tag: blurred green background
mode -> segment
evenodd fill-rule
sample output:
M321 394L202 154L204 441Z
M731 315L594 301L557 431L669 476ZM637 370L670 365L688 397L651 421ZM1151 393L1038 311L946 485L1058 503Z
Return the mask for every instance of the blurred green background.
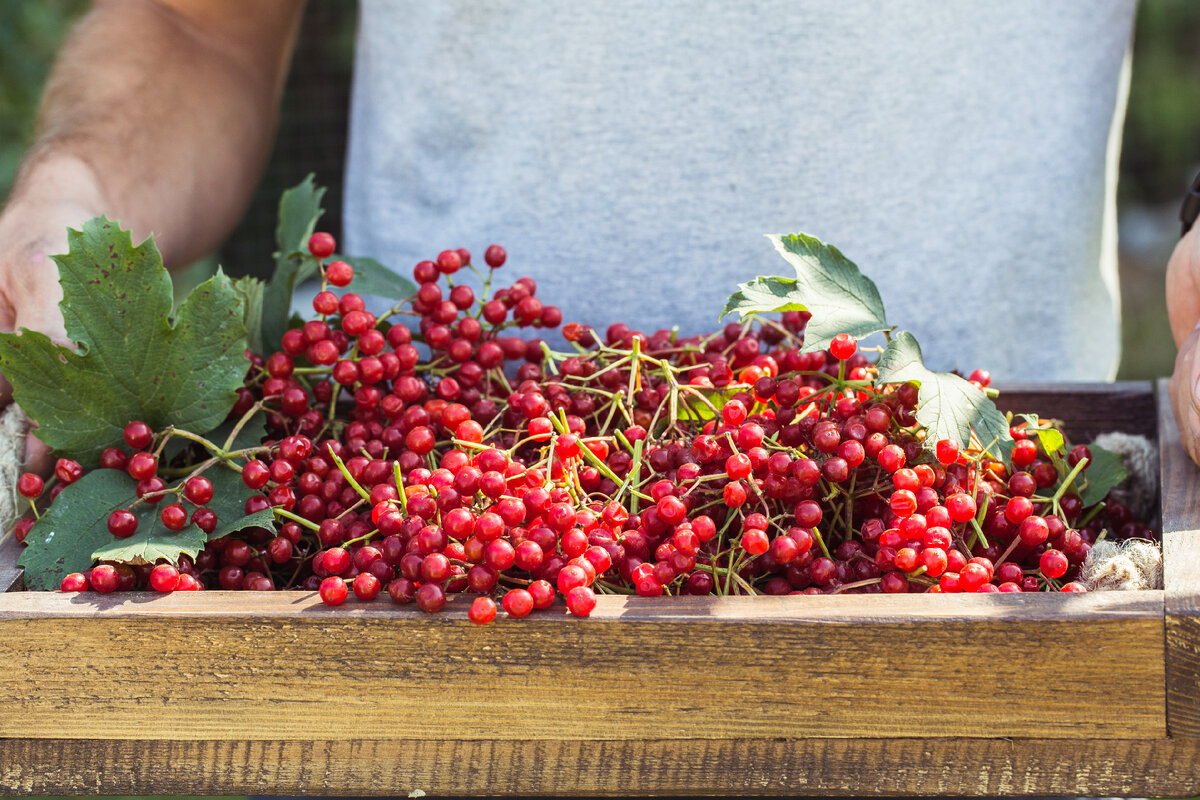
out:
M1177 212L1181 197L1200 165L1200 3L1195 0L1153 0L1140 4L1135 40L1132 85L1125 128L1120 185L1120 262L1124 315L1121 378L1147 378L1170 374L1174 356L1162 288L1166 261L1178 236ZM331 0L310 1L283 104L279 136L272 159L245 220L218 254L194 271L201 274L219 261L231 273L264 272L269 268L276 205L280 192L311 170L328 189L324 227L339 236L341 206L341 180L356 4ZM0 2L0 197L5 195L30 136L39 92L56 48L87 3L82 0L46 0L36 3Z

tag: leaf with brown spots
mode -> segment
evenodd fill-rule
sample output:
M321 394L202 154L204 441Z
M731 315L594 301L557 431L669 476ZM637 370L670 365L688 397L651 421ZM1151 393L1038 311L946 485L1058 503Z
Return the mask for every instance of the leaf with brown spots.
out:
M242 299L222 272L194 289L182 303L172 321L172 282L152 238L134 247L130 233L104 217L86 222L82 231L68 231L69 255L55 257L63 290L62 310L68 337L78 345L75 351L58 346L41 332L0 333L0 371L12 382L15 399L38 425L37 436L48 445L92 466L104 448L121 444L125 423L142 419L155 430L170 425L202 434L222 423L232 406L248 365L243 354L246 344Z

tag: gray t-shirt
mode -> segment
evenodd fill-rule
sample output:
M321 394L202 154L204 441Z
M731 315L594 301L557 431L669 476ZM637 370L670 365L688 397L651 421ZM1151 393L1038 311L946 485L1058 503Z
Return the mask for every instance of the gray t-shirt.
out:
M647 332L677 324L684 334L714 329L724 300L742 280L791 271L761 235L803 231L837 245L878 283L892 322L915 332L932 367L987 368L999 379L1111 379L1120 357L1114 195L1135 0L900 0L884 3L843 0L603 0L363 0L346 180L346 250L375 257L402 272L447 247L466 247L478 254L495 241L509 250L508 282L526 273L538 281L538 296L561 307L566 319L599 326L620 320Z

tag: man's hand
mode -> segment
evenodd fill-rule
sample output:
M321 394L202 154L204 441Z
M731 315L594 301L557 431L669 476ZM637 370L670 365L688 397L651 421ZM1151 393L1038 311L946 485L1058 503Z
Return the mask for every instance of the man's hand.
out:
M1174 371L1169 384L1169 393L1174 413L1184 447L1193 460L1200 464L1200 227L1195 227L1177 243L1168 265L1166 287L1167 310L1172 331L1178 350Z
M48 256L67 252L67 231L102 213L121 222L139 241L152 231L168 267L184 266L219 243L241 216L270 149L281 91L303 6L302 0L276 0L247 3L243 0L97 0L60 52L39 111L36 142L22 167L0 219L0 330L33 329L65 344L57 268ZM46 472L50 464L46 448L31 435L25 448L28 468ZM11 388L0 378L0 411L11 400Z

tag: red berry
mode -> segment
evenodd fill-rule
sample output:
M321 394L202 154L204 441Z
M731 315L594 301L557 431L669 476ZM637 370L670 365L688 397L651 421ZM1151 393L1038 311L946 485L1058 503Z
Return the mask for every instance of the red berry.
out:
M852 357L857 351L858 347L856 338L847 333L840 333L834 337L830 343L829 348L831 354L840 361L845 361Z
M354 269L348 262L338 260L327 264L325 272L327 281L334 286L343 287L351 283L354 277Z
M489 597L478 597L473 602L468 612L468 617L470 621L477 625L484 625L493 621L497 613L497 607L495 601Z
M105 593L113 592L120 586L121 578L115 566L108 564L101 564L92 569L88 579L92 589L98 592Z
M959 453L959 445L955 440L945 439L937 442L935 449L935 454L937 459L941 464L946 465L952 464L957 460Z
M126 425L123 432L123 436L124 440L128 446L136 450L142 450L150 446L153 438L153 431L147 423L140 421L133 421Z
M57 460L54 471L55 475L62 484L68 485L79 479L82 475L82 467L78 462L70 459L61 458Z
M504 248L497 244L492 244L486 249L484 258L488 266L494 269L501 267L505 263L507 254Z
M195 476L187 480L184 487L184 496L191 502L196 505L206 505L213 499L213 486L211 481L207 477L201 476Z
M373 573L368 571L359 573L354 579L352 585L353 591L355 595L359 600L368 601L374 600L381 591L382 585L380 581Z
M173 566L169 564L158 564L151 572L149 579L150 586L155 590L160 592L167 593L175 591L178 587L180 576L179 571Z
M24 498L33 499L39 497L44 489L44 481L41 476L34 473L23 473L18 480L18 491Z
M176 531L180 530L187 524L188 518L188 513L184 507L178 503L175 503L164 506L160 513L160 517L162 524L170 530Z
M127 465L126 470L129 475L136 480L142 480L150 478L154 476L157 469L157 459L151 454L147 452L139 452L133 454L130 458Z
M1056 579L1062 577L1067 571L1070 565L1066 556L1060 551L1054 549L1050 549L1041 554L1039 561L1039 569L1047 578Z
M533 609L534 605L533 598L529 591L522 589L511 589L504 596L502 600L502 605L506 613L515 618L521 618L528 615Z
M205 533L210 535L215 529L218 521L217 514L207 507L202 507L194 510L191 518L193 523Z
M341 577L335 576L331 576L322 580L319 587L319 596L326 605L335 606L342 604L347 599L348 593L348 589L345 582Z
M596 597L593 591L587 587L580 586L569 591L566 596L566 603L569 611L573 616L584 617L589 616L596 606Z
M76 572L66 575L63 579L60 585L60 591L67 592L79 592L88 591L89 587L87 577L81 573Z
M308 250L314 256L321 259L326 258L333 254L336 247L336 243L334 238L331 234L324 232L315 232L310 237L308 243Z
M463 266L463 262L459 253L455 250L444 250L437 256L437 264L438 270L444 274L452 274L456 272Z
M127 538L133 535L137 529L138 523L136 516L128 510L124 509L113 510L109 516L107 522L107 528L112 535L118 538Z
M242 478L245 485L249 488L255 490L260 490L266 485L270 478L270 470L266 464L259 460L255 459L248 462L243 469L242 474Z

